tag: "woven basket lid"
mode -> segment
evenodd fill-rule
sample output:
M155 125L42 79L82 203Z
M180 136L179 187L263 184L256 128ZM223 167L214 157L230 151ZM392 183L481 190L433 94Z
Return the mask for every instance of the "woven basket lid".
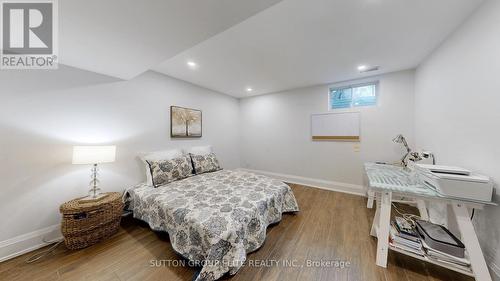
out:
M72 213L88 211L99 209L107 204L116 204L120 205L123 204L121 194L118 192L111 192L107 194L106 192L107 196L97 201L80 201L81 198L74 199L65 203L60 206L60 213L64 214L68 213Z

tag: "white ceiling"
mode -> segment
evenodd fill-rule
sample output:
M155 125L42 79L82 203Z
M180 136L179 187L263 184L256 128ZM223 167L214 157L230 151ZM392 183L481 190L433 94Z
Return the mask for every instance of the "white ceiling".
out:
M294 88L340 81L415 67L454 30L481 4L481 0L298 0L285 0L218 34L195 46L186 50L156 66L153 70L221 92L238 97L274 92ZM172 34L160 40L165 43L163 56L167 57L202 37L208 37L208 33L214 33L215 27L204 33L196 30L195 17L183 18L179 17L174 20L180 26L191 24L191 28L182 28L176 36L182 39L182 44L170 39ZM156 46L159 39L149 38L143 42L132 43L126 50L137 48L141 53L152 51L146 56L148 63L161 56L156 48L149 50L149 46ZM359 64L379 65L380 71L360 75L356 68ZM199 63L199 69L193 70L186 66L188 59ZM118 37L115 48L119 52L121 45L127 38ZM149 31L150 25L143 25L140 31L157 32L157 28ZM191 36L183 32L203 33L203 35ZM138 68L130 67L129 73L137 73ZM255 90L250 94L244 90L250 86ZM132 63L147 66L139 61L132 59ZM126 62L114 67L128 67ZM196 2L201 6L207 0ZM136 9L130 9L129 13L133 15ZM241 4L253 1L236 1ZM220 31L222 23L216 25ZM140 9L154 9L148 6ZM170 6L166 3L163 8Z
M130 79L158 64L259 12L280 1L279 0L129 0L59 0L59 24L60 28L59 43L59 61L63 64L124 79Z

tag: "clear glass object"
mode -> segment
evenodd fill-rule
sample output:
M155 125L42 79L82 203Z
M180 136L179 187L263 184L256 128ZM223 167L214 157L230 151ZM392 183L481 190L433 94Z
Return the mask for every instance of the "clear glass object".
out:
M89 184L90 186L89 195L90 196L88 197L95 198L99 197L101 189L100 190L99 185L100 181L98 180L99 170L97 164L94 164L91 169L91 179L92 179Z

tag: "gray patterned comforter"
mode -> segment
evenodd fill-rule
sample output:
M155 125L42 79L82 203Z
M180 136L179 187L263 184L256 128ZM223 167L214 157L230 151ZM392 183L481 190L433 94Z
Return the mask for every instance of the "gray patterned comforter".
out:
M232 275L238 271L246 260L246 254L259 248L265 240L267 226L280 221L284 212L295 212L299 211L296 200L290 187L282 182L263 176L241 171L222 170L217 172L202 174L156 188L144 185L140 185L127 191L130 196L130 207L133 211L134 217L147 222L153 230L168 231L173 248L187 259L203 267L196 280L216 280L228 272Z

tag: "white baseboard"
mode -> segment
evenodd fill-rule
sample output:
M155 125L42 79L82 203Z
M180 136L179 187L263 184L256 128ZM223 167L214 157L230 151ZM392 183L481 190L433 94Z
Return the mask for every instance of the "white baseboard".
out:
M57 224L25 234L0 242L0 262L10 259L40 248L49 244L51 244L43 241L52 241L62 239L62 235L60 230L60 226L61 225Z
M303 185L316 188L346 193L361 196L366 196L366 192L365 188L361 185L330 181L318 179L285 174L276 173L259 170L254 170L250 169L240 168L239 170L265 175L274 178L290 183Z

